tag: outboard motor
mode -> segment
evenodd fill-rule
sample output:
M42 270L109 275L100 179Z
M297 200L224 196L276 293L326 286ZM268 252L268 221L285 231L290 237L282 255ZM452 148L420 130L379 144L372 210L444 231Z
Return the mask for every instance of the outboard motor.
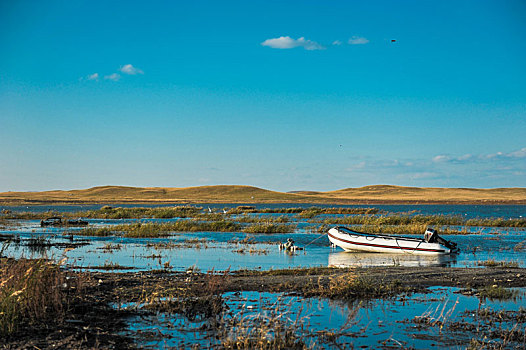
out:
M438 235L437 231L431 228L427 228L425 232L424 237L425 241L429 243L438 243L448 248L453 252L457 252L457 244L455 243L444 239Z
M427 228L424 235L424 238L427 243L435 243L438 236L437 231L431 228Z

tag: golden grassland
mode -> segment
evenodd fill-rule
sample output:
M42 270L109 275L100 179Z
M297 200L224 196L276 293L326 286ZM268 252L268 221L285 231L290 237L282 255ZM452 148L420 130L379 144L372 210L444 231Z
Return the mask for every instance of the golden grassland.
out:
M272 191L250 186L226 185L181 188L102 186L79 190L59 190L36 192L6 192L0 193L0 204L8 205L27 204L72 204L95 203L248 203L308 203L331 204L526 204L526 188L500 188L486 189L464 188L425 188L384 185L367 186L358 188L348 188L335 191L324 192L306 191L282 192Z

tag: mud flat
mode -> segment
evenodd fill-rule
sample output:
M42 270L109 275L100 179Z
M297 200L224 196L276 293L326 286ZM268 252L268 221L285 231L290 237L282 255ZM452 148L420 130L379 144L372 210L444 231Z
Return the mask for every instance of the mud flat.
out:
M142 347L154 338L159 339L157 345L172 338L159 330L149 333L145 330L130 331L130 320L147 318L167 313L183 315L194 322L208 320L206 324L217 337L226 337L221 341L212 342L214 348L234 348L231 337L225 336L226 318L218 318L219 313L224 314L226 295L239 295L244 292L256 291L260 293L283 293L300 297L314 297L350 302L399 298L403 299L415 293L433 293L433 287L456 287L459 294L483 297L483 291L492 288L526 287L526 268L441 268L375 267L371 268L317 268L258 271L211 272L205 273L189 270L184 272L152 271L121 273L81 272L65 271L67 280L83 281L79 290L65 292L74 295L75 303L69 306L67 316L61 323L36 324L24 328L2 340L2 347L7 349L46 348L62 349L77 348L107 348L122 349ZM332 340L327 334L320 331L304 337L283 333L284 338L270 344L278 348L297 348L310 347L306 338L323 347L331 348L331 342L344 335L334 331ZM512 311L496 312L484 311L484 317L500 322ZM523 326L526 316L521 309L510 316ZM428 318L410 319L406 322L419 323L441 321ZM179 343L183 347L200 346L191 339L184 343ZM255 343L246 340L245 348L257 347ZM519 337L525 334L520 328L512 336ZM509 335L492 333L498 339ZM125 305L142 305L142 309L138 307L121 307ZM352 346L354 340L339 345ZM514 343L525 345L520 339ZM468 322L461 327L471 327ZM356 281L347 285L344 281ZM254 322L253 327L262 326ZM295 302L302 304L302 298ZM471 343L480 341L473 338Z

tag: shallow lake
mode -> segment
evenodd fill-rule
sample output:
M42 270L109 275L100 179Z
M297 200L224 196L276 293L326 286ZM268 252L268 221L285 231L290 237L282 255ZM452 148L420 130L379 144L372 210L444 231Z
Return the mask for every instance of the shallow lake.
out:
M331 248L327 236L312 232L311 228L316 225L293 214L252 214L260 216L287 216L297 227L294 233L278 234L248 234L240 232L206 232L176 233L167 238L79 237L68 234L81 228L41 228L38 220L20 221L18 225L0 227L0 234L10 237L19 237L20 241L4 245L4 256L49 257L59 260L67 256L69 266L89 268L98 267L123 267L137 270L167 268L180 271L192 267L202 270L277 269L299 267L328 266L342 267L351 266L429 266L476 267L478 262L492 259L498 261L516 262L522 267L526 266L525 244L526 240L526 230L522 228L480 227L468 227L469 231L476 233L467 235L442 235L447 239L456 242L461 250L459 254L448 256L426 256L410 254L380 254L343 252L340 248ZM475 218L523 218L526 206L481 206L439 205L398 206L374 206L390 213L407 212L423 214L458 215ZM97 227L136 222L169 222L181 219L88 219L90 226ZM292 238L296 245L305 249L291 254L278 250L278 244ZM56 211L69 211L73 212L90 209L100 209L100 206L61 206L52 208ZM51 207L44 206L2 208L16 211L46 212ZM201 205L206 212L210 208L217 211L234 205ZM285 205L253 205L263 208L284 208ZM63 253L70 243L82 244ZM236 243L248 237L252 244ZM39 240L43 245L31 244ZM294 208L299 205L287 205Z

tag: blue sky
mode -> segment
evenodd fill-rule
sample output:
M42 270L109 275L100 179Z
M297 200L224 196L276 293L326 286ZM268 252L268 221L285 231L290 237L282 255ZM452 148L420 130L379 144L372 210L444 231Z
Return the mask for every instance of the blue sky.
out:
M522 1L181 1L17 1L0 1L0 191L86 188L99 185L158 186L179 187L220 184L247 184L274 190L331 190L377 184L442 187L526 187L526 3Z

